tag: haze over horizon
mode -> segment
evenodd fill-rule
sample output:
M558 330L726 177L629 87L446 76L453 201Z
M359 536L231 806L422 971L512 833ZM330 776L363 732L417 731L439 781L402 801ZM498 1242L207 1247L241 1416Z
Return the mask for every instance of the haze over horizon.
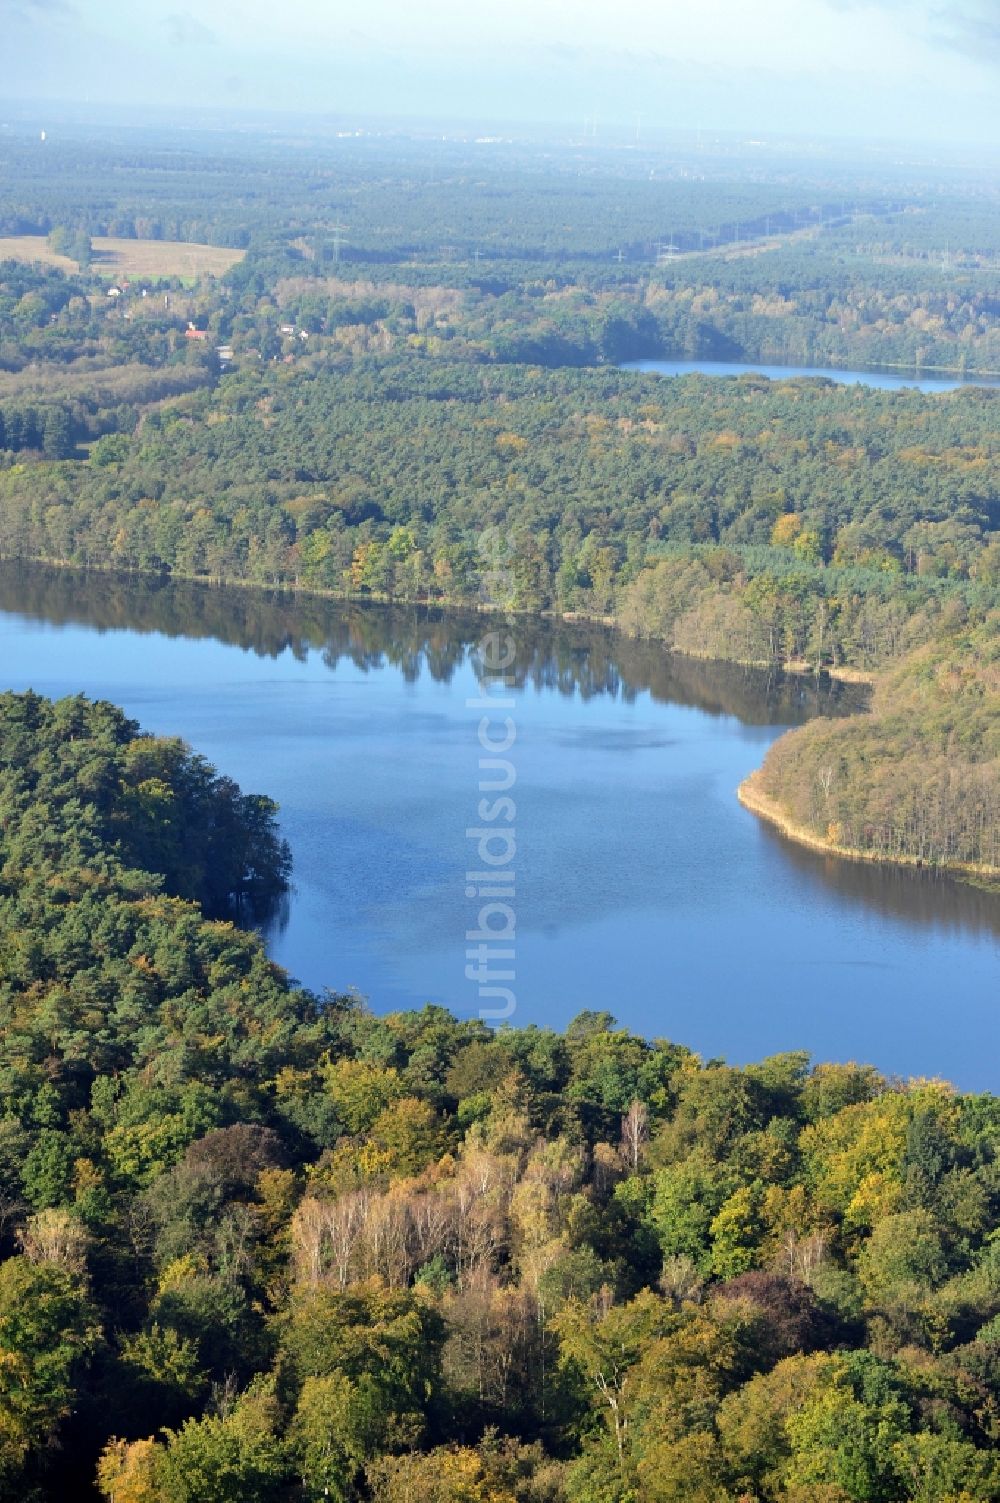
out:
M0 14L8 66L8 102L32 100L180 111L197 108L572 124L595 118L602 127L684 128L818 134L848 137L1000 144L1000 114L995 105L1000 64L999 0L914 0L763 0L751 7L734 0L702 0L697 8L670 0L622 0L613 10L590 0L514 0L491 12L448 0L420 13L399 0L373 0L363 9L313 0L292 0L281 8L255 0L206 0L189 8L175 0L150 0L140 18L124 0L0 0Z

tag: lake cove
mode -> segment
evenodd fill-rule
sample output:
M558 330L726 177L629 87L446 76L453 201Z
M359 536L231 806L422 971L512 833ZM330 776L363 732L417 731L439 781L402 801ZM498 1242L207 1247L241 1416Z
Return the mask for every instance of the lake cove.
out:
M582 1009L609 1009L628 1027L740 1062L795 1047L825 1058L869 1060L889 1072L942 1075L969 1089L997 1089L1000 899L929 874L846 863L794 847L738 805L734 791L784 729L818 713L843 714L863 705L864 690L675 657L595 627L514 620L506 625L516 650L509 696L516 813L516 1022L560 1027ZM5 564L0 567L0 656L2 688L110 698L154 732L179 734L243 786L277 798L295 860L293 896L267 938L274 958L310 987L358 988L379 1012L440 1001L467 1016L479 1010L478 988L466 975L468 941L480 904L466 896L470 829L480 827L480 723L482 618L421 609L391 609Z

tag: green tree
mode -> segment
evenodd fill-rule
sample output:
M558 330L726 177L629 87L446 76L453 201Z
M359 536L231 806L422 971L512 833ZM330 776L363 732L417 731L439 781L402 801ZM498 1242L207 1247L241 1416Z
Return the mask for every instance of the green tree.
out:
M266 1503L281 1496L288 1476L288 1464L277 1432L278 1406L265 1387L257 1387L241 1397L230 1413L189 1420L177 1431L167 1431L165 1446L156 1453L154 1471L157 1503Z
M336 1503L348 1503L355 1495L354 1483L369 1451L368 1440L372 1433L371 1419L365 1412L364 1398L355 1385L341 1373L334 1373L325 1377L305 1379L288 1433L288 1441L307 1497L319 1499L330 1498Z
M99 1330L94 1313L73 1276L53 1263L32 1264L22 1257L13 1257L0 1264L0 1478L11 1489L29 1458L41 1460L55 1442L60 1424L72 1410L84 1364L97 1347Z
M74 446L72 427L69 415L63 407L52 407L47 411L44 422L42 440L42 450L45 458L56 460L66 459L72 454Z

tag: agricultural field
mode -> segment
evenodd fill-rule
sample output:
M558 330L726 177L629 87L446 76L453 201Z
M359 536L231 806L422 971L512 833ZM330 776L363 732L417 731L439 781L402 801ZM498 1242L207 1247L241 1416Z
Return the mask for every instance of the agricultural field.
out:
M92 241L93 253L92 269L96 274L111 278L126 277L152 279L174 277L195 279L204 276L220 276L245 257L245 251L193 242L188 242L95 236ZM52 250L42 235L0 236L0 260L9 259L32 263L40 262L74 273L77 268L73 260Z

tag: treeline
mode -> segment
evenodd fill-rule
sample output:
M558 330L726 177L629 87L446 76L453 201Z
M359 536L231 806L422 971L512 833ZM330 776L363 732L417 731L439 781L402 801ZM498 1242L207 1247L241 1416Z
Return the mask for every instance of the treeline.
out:
M63 405L41 407L18 405L12 406L0 406L0 450L15 452L30 450L40 452L46 459L63 459L69 457L75 446L74 423Z
M955 171L932 167L901 173L886 162L879 181L851 164L734 153L730 143L615 143L594 139L551 141L408 138L402 133L334 137L318 128L303 153L301 136L203 131L192 125L184 130L107 129L88 138L71 130L53 130L45 142L9 131L2 146L7 195L0 220L2 234L48 233L54 228L125 237L195 240L241 247L301 236L320 262L371 256L397 261L414 255L447 263L458 257L606 261L615 256L651 263L660 255L762 243L778 235L813 235L839 249L988 256L996 249L995 190L988 178L960 184Z
M63 225L57 225L50 230L47 236L47 247L56 254L64 256L77 262L79 270L84 271L91 265L93 250L90 235L84 230L75 230Z
M681 263L653 280L643 296L677 353L681 353L671 320L691 344L690 328L706 327L738 353L735 358L808 365L898 366L908 370L939 368L971 373L1000 371L1000 337L997 330L998 284L995 272L948 273L947 269L886 265L858 256L835 255L822 239L813 245L775 250L742 259L713 258L702 265Z
M107 573L88 573L84 590L77 570L0 562L0 597L4 610L57 625L84 624L102 631L119 630L222 641L263 657L316 654L332 671L345 661L364 673L395 665L414 681L424 675L444 685L465 667L482 672L478 649L484 630L480 614L420 605L374 606L369 603L336 603L309 595L226 588L185 581ZM518 660L508 671L516 688L556 688L565 695L632 699L647 691L655 701L695 706L711 714L735 715L749 724L797 724L817 714L846 715L867 706L868 690L812 675L776 673L736 664L665 654L660 644L632 638L587 621L521 620L517 624Z
M12 1499L88 1496L162 1503L267 1503L296 1498L446 1503L713 1503L775 1500L941 1503L1000 1498L996 1444L1000 1287L995 1250L1000 1122L992 1097L960 1095L941 1083L890 1083L867 1065L816 1066L794 1053L739 1070L618 1029L608 1013L582 1014L563 1035L535 1027L494 1032L435 1008L377 1019L352 999L299 992L267 961L258 938L200 913L202 874L174 857L203 819L202 790L219 779L174 743L149 740L109 705L8 695L0 701L0 1345L0 1491ZM250 846L274 867L270 812Z

